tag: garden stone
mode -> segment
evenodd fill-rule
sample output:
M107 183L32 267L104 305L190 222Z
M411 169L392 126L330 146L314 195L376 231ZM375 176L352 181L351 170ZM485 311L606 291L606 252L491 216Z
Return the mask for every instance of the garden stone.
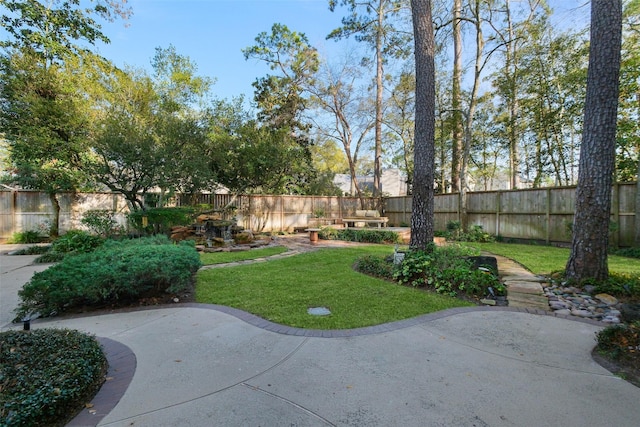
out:
M598 294L594 297L605 303L609 305L614 305L618 303L618 300L614 297L610 295L605 293L600 293L602 294Z
M550 301L549 304L551 308L555 310L564 309L568 308L570 306L566 303L561 301Z
M587 310L577 309L573 309L572 311L571 309L571 314L578 317L589 318L593 317L592 313Z
M624 315L624 311L617 299L610 295L604 293L593 296L586 294L587 286L583 289L564 287L559 287L555 285L544 288L543 290L548 299L549 306L557 315L571 315L579 317L597 320L607 324L617 324L626 321ZM637 319L640 320L640 304L636 304L637 308Z

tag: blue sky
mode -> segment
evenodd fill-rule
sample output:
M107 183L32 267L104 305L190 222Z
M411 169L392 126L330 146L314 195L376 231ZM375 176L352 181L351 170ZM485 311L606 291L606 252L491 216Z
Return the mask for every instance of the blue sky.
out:
M255 37L262 31L270 32L273 23L281 23L288 26L290 30L305 33L311 44L322 51L337 48L335 40L324 40L329 31L340 26L341 15L339 11L332 13L328 8L328 0L130 0L134 15L130 19L126 28L121 21L103 26L104 31L111 40L111 44L97 46L100 53L120 66L129 65L148 68L156 47L167 48L171 43L175 46L178 53L190 57L198 66L198 74L218 79L212 91L220 98L228 98L244 94L250 99L253 93L251 83L268 72L267 67L253 59L245 60L241 49L254 45Z
M329 11L327 0L128 0L134 12L126 28L122 21L103 26L104 31L111 40L111 44L97 46L100 53L120 66L127 65L148 68L156 47L167 48L171 43L175 46L178 53L189 57L197 64L199 74L217 79L213 91L219 98L230 98L244 93L249 100L253 94L251 83L268 73L268 68L255 60L245 60L241 50L254 44L254 39L260 32L269 31L273 23L281 23L288 26L290 30L305 33L313 46L319 49L323 55L341 54L346 48L332 40L324 40L330 31L340 26L344 10ZM589 7L575 8L588 2L587 0L550 0L557 13L554 18L558 25L584 25L588 20Z

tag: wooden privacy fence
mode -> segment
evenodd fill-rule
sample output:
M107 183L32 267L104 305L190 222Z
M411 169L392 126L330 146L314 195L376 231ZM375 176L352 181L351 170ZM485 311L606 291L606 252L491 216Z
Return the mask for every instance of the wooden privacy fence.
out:
M309 226L309 219L319 215L333 220L354 215L356 209L376 209L389 218L389 226L409 226L411 219L411 196L379 199L369 198L364 200L365 205L361 207L358 199L349 197L307 196L271 196L253 195L203 194L196 198L181 194L173 200L173 206L196 204L206 205L213 209L220 209L226 206L233 206L237 223L247 229L258 231L291 231ZM541 241L549 243L562 243L571 242L569 228L572 223L575 205L575 187L550 188L466 193L468 225L481 225L486 232L506 238ZM48 196L42 192L17 190L13 191L0 191L0 239L6 239L16 232L38 229L40 225L51 220L53 213ZM60 232L82 227L80 221L84 212L93 209L107 209L116 212L121 223L125 224L129 208L123 196L115 193L67 193L60 196L61 211ZM620 183L612 188L612 243L622 246L632 246L635 232L635 183ZM448 222L461 220L461 202L459 194L442 194L435 197L435 230L445 230Z
M505 238L540 241L548 243L570 243L571 239L570 227L572 226L575 207L575 186L547 188L480 192L467 193L467 226L480 225L488 233ZM633 246L635 231L635 207L636 183L618 183L612 188L611 239L612 244L623 246ZM434 207L435 230L445 230L448 222L461 220L461 202L459 194L443 194L435 196ZM410 196L385 198L385 214L392 224L410 224L412 204Z
M310 218L319 215L328 218L335 219L354 215L357 209L361 209L359 199L350 197L298 196L272 196L250 195L233 196L226 194L204 194L194 198L186 195L174 197L171 206L202 205L203 209L221 209L229 206L233 207L232 214L240 226L256 231L293 231L297 228L306 228ZM0 239L8 239L13 233L40 229L53 218L53 211L49 198L45 193L37 191L21 190L7 191L3 189L0 193ZM82 229L81 219L85 211L98 209L104 209L116 212L116 218L120 224L125 225L129 207L125 199L121 194L107 192L103 193L65 193L58 196L61 205L60 222L60 232L64 233L71 229ZM363 209L377 209L382 211L380 199L365 198Z
M333 220L355 214L356 209L361 209L359 199L354 197L312 196L279 196L245 195L235 196L228 194L202 194L195 199L186 195L176 197L175 206L187 206L193 204L211 206L212 209L221 209L227 206L233 206L237 223L247 229L258 231L293 231L297 228L307 228L310 218L320 216ZM364 198L364 209L378 209L382 211L380 199L374 198Z

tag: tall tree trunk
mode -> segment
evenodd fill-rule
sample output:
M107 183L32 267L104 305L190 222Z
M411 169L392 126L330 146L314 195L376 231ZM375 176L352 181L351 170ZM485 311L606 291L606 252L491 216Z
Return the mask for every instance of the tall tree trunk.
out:
M453 67L453 71L451 100L453 119L452 150L451 171L451 191L456 192L460 191L460 179L461 159L463 148L463 120L461 112L462 104L461 84L462 66L462 47L461 22L462 0L454 0L452 26L453 24L453 42L454 48Z
M467 174L468 164L470 157L472 138L472 131L474 119L478 101L478 94L481 81L481 74L486 62L483 58L484 48L484 37L482 28L481 5L481 0L475 0L474 6L472 12L474 16L474 25L476 32L476 48L474 66L474 79L469 101L468 109L465 115L464 132L464 140L460 173L460 220L463 231L468 229L467 218L467 198L466 194L468 185Z
M640 159L638 159L636 179L636 191L635 214L635 231L634 246L640 247ZM640 117L640 90L636 95L638 114Z
M519 181L519 161L518 138L517 126L519 110L519 105L517 93L518 65L516 57L518 49L512 19L510 5L510 0L506 0L505 6L505 10L507 17L509 42L506 47L506 57L505 64L506 72L508 76L509 94L507 101L509 105L509 127L508 132L509 148L510 189L517 189Z
M381 184L382 168L381 164L382 150L382 132L383 110L383 93L384 89L383 84L384 71L383 62L383 28L385 16L385 0L379 0L378 11L378 29L376 32L376 99L375 112L376 116L375 121L375 143L374 166L374 181L373 196L377 197L381 196Z
M435 139L435 70L434 59L435 47L431 0L411 0L415 46L416 80L415 137L414 160L414 188L412 200L411 234L410 247L414 250L426 250L432 245L434 234L434 173Z
M622 0L593 0L591 4L591 22L589 62L585 103L583 139L580 156L578 183L576 191L576 210L573 229L571 254L566 267L567 278L579 282L589 279L604 282L608 277L607 253L608 249L608 235L611 211L611 190L615 155L617 114L621 49L622 7Z
M48 195L53 208L53 218L51 222L50 232L49 230L50 237L55 238L59 236L59 230L60 212L61 210L59 202L57 198L57 193L49 193Z

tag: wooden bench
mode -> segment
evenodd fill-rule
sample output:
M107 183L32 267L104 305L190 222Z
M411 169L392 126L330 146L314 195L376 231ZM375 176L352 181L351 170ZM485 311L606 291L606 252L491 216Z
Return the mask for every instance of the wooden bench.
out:
M370 224L375 224L378 228L385 227L388 221L388 217L381 217L379 212L376 210L356 210L356 214L352 217L342 218L342 222L347 229L351 223L353 227L361 227L366 226Z

